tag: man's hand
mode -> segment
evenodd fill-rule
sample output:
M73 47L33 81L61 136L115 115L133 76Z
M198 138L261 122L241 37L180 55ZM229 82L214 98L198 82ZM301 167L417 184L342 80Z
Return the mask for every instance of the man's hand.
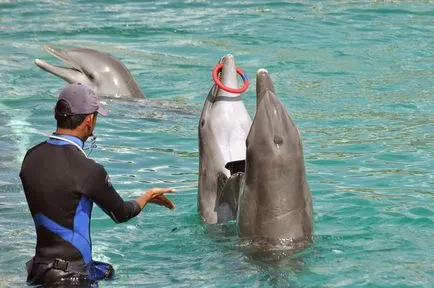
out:
M164 206L170 209L174 209L175 207L174 203L163 194L166 193L171 193L175 192L175 189L169 188L152 188L144 193L143 195L136 199L136 201L140 206L142 210L148 202L151 202L159 205Z
M164 206L172 210L173 209L175 208L175 204L168 198L164 195L160 195L149 201L151 203L158 204L156 205Z

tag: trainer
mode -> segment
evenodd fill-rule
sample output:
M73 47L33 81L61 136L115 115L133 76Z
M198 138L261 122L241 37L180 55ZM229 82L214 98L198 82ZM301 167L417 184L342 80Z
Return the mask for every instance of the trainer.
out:
M124 201L112 186L109 176L103 166L88 158L83 149L84 142L93 134L98 115L107 116L107 111L100 105L98 97L89 87L81 84L69 84L61 91L54 110L57 127L56 131L45 141L28 150L22 164L20 175L28 205L35 224L37 239L35 255L27 264L27 284L38 285L51 283L69 286L81 283L93 283L99 280L112 278L114 274L113 267L109 264L92 260L92 246L90 234L90 222L93 203L95 203L117 223L122 223L138 215L147 203L151 202L173 209L175 204L163 194L175 190L164 188L154 188L147 191L135 200Z

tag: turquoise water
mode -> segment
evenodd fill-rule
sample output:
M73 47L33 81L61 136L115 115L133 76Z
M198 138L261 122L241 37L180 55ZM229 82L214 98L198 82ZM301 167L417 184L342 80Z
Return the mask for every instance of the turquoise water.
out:
M124 198L133 198L149 187L175 187L179 191L172 197L178 207L173 211L149 205L140 216L123 225L115 225L98 207L93 210L92 233L95 259L112 262L117 272L116 280L99 283L103 287L432 287L434 282L434 104L434 3L430 1L302 1L287 3L275 1L168 1L91 1L1 1L0 28L0 287L21 287L25 285L24 263L34 254L35 233L18 175L22 158L29 147L44 140L55 128L52 113L56 95L65 82L33 65L35 57L61 64L42 49L45 44L61 47L88 47L108 52L122 60L132 73L147 97L147 101L105 100L112 114L106 118L100 117L96 131L98 148L90 155L106 167L116 188ZM260 68L268 69L274 81L277 93L295 120L303 136L307 174L313 197L315 224L314 244L303 251L276 261L259 261L248 254L236 236L235 225L207 226L201 224L197 211L198 154L197 127L202 104L212 84L211 71L221 56L231 52L252 81L244 99L252 117L255 107L255 72Z

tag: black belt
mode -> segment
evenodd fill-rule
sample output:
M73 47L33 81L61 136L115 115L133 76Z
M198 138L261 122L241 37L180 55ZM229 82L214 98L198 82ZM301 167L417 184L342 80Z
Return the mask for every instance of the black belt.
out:
M34 257L33 260L33 264L46 266L46 269L53 269L60 270L66 272L73 272L82 273L86 271L86 266L82 264L72 262L64 260L60 258L55 258L55 259L50 261L50 260L41 259L38 257Z
M49 279L44 279L47 272L53 269L58 271L63 275L72 273L76 275L80 275L86 278L86 267L82 264L71 262L58 258L51 261L35 257L27 263L28 277L27 282L30 284L38 284L42 283L41 281L45 282ZM51 280L56 280L55 278Z
M70 262L62 259L56 258L56 259L47 265L47 269L53 269L60 270L66 272L74 272L68 269L73 267L70 267Z

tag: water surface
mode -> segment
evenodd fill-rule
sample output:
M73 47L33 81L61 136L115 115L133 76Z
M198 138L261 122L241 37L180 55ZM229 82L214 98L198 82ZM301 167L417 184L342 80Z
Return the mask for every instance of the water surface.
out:
M155 206L146 207L144 213L125 224L116 225L98 207L93 210L92 233L94 259L112 262L117 272L115 281L99 282L101 287L432 287L434 280L434 192L434 96L434 3L430 1L170 1L0 1L0 91L0 287L21 287L25 285L24 263L34 254L35 232L18 175L21 161L27 149L44 140L55 128L52 112L56 95L65 82L33 65L35 57L61 65L41 48L47 44L59 47L88 47L108 52L122 60L132 73L147 97L146 101L105 100L111 113L108 118L99 117L96 131L98 148L90 155L107 169L117 190L126 199L138 196L143 190L156 186L177 188L175 212ZM219 227L202 225L197 212L198 155L197 128L201 108L212 82L211 72L218 59L228 53L234 54L238 65L249 75L252 84L243 97L252 117L255 109L255 73L260 68L269 69L278 94L302 132L308 181L313 195L315 232L313 245L297 254L285 257L278 262L258 261L250 256L237 238L234 223ZM181 109L161 108L158 101L167 102Z

